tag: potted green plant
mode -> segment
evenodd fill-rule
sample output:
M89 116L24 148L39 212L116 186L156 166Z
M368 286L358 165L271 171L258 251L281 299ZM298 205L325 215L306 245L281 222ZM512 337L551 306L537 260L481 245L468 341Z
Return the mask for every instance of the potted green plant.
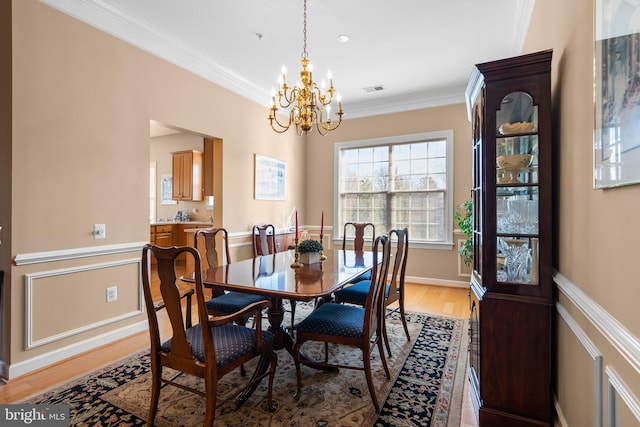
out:
M454 219L456 222L459 229L467 238L459 249L459 253L463 260L466 266L471 266L473 255L473 242L471 237L473 232L473 204L472 200L468 200L456 206L456 210L454 213Z
M320 261L320 254L323 250L322 244L318 241L310 239L301 241L298 246L298 250L300 254L300 261L305 264L311 264L316 263Z

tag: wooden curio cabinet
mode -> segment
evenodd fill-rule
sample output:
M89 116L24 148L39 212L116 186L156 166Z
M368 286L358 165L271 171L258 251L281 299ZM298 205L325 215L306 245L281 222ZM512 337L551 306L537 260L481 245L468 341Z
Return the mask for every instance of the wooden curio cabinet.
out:
M480 426L551 426L551 390L552 272L552 208L551 65L552 50L476 65L467 88L466 96L473 137L473 235L474 255L470 297L470 361L469 376L474 404L479 412Z

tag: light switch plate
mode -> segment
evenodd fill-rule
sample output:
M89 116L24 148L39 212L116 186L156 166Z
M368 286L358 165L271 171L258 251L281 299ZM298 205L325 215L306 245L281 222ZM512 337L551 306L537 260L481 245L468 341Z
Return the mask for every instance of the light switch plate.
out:
M94 225L93 231L94 239L105 239L106 237L106 224L94 224Z

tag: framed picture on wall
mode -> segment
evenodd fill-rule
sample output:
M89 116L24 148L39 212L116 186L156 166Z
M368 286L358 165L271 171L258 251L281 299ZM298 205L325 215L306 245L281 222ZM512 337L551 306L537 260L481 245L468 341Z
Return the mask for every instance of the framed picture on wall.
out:
M595 118L594 141L594 188L605 188L640 183L640 6L636 0L596 0L595 21Z
M177 201L172 199L172 174L161 174L161 205L168 205L177 204Z
M255 154L254 183L254 198L257 200L285 200L286 178L286 163L282 161L257 154Z

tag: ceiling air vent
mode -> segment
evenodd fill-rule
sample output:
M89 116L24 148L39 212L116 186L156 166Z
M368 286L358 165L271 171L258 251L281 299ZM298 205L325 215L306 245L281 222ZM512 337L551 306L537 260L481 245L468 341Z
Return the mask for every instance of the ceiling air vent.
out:
M363 89L367 92L376 92L384 90L384 87L381 85L378 85L374 86L366 87Z

